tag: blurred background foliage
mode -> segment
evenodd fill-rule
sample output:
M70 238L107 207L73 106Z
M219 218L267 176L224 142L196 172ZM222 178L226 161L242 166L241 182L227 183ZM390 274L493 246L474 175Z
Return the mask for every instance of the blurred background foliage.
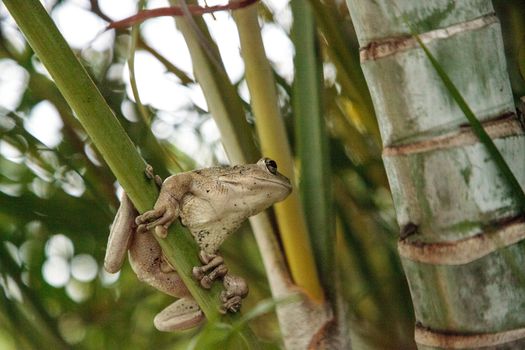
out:
M36 349L47 343L54 348L117 349L182 349L194 344L196 334L213 336L213 331L199 333L199 329L176 333L161 333L153 328L153 316L170 302L170 298L139 282L128 265L118 275L109 275L101 269L110 224L118 204L115 179L90 143L68 106L6 12L2 7L0 34L0 228L0 349ZM318 32L319 63L322 67L321 87L329 148L330 174L336 218L338 277L356 349L412 349L413 319L409 293L396 252L397 227L381 156L381 143L367 88L359 66L358 48L345 1L331 0L310 0ZM227 162L213 120L199 98L191 98L174 110L150 103L144 105L151 118L151 127L140 119L140 107L131 94L126 64L129 55L130 31L118 29L102 50L91 42L75 50L143 156L163 178L170 172ZM223 245L222 251L234 273L246 277L250 285L250 293L243 310L251 310L271 296L259 254L248 224ZM494 4L502 25L509 73L516 100L525 94L525 8L521 0L496 0ZM160 52L141 33L137 43L136 52L145 52L163 67L165 75L183 90L199 91L190 69L178 66ZM293 75L272 59L282 111L290 137L294 140ZM260 21L268 28L282 32L293 44L290 7L263 1L259 4ZM87 15L106 21L111 19L94 0L61 0L45 2L51 14L72 5ZM281 341L275 315L270 312L250 321L260 339L280 347ZM248 119L253 123L243 75L233 81L245 103ZM170 37L161 32L152 34L169 42ZM206 23L227 19L207 16ZM43 140L39 128L53 135ZM219 35L217 41L230 40Z

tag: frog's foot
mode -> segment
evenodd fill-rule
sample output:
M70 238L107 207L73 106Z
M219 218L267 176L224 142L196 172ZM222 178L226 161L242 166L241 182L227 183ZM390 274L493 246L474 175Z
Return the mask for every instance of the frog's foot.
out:
M238 312L241 306L242 299L246 297L248 293L248 286L246 282L243 278L237 276L229 275L225 275L223 279L225 290L221 292L220 297L222 304L220 312L224 314L228 312L232 312L233 313Z
M171 202L148 211L136 217L135 221L137 225L137 233L144 233L154 228L157 235L162 238L166 237L169 226L175 221L178 216L178 205L172 205Z
M161 188L163 182L162 178L158 175L155 174L153 168L150 164L146 164L145 174L148 179L154 180L158 187Z
M213 281L225 275L228 271L223 259L220 255L207 253L202 250L199 253L199 258L203 265L194 267L192 271L194 278L200 281L201 286L206 289L210 289L212 285ZM211 270L208 274L207 272Z
M183 298L176 301L157 314L154 319L154 326L160 331L164 331L168 332L182 330L191 328L201 323L205 318L197 303L193 299L187 298Z

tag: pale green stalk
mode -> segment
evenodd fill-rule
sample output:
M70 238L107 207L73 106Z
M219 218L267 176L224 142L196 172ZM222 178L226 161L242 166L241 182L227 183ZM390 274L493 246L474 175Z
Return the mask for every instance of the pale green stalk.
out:
M176 16L175 20L178 28L184 37L191 55L195 76L202 89L210 111L220 131L223 145L230 160L233 164L255 163L260 156L253 140L252 131L247 122L241 100L230 81L222 64L217 46L212 40L202 19L195 17L191 19ZM169 2L175 6L179 5L180 1L173 0Z
M139 23L132 26L131 33L131 41L130 52L128 60L128 68L130 81L130 85L132 89L133 96L135 99L137 107L142 118L146 125L151 126L151 117L146 107L142 104L139 93L136 79L135 68L135 57L137 44L139 39L140 31L140 23ZM137 7L139 11L144 7L145 0L140 0Z
M283 120L279 108L276 88L271 67L265 53L255 6L251 6L234 12L234 16L238 29L241 45L241 51L245 64L245 71L246 79L250 93L252 109L256 119L256 126L263 154L273 159L277 162L280 172L292 179L295 177L293 165L294 160L291 151ZM284 202L276 204L275 208L286 257L295 283L304 289L313 298L319 301L323 300L323 292L320 284L308 235L308 229L297 191L294 191Z

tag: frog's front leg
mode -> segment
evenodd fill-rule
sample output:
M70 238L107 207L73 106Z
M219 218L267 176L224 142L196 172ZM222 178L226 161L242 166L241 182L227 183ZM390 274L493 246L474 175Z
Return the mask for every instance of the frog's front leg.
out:
M225 290L222 291L220 295L220 299L222 303L220 310L221 313L234 312L232 313L238 312L241 306L242 299L246 297L248 293L248 286L244 279L240 277L227 274L228 270L224 262L224 260L220 255L207 253L202 249L199 254L199 258L204 265L202 266L194 267L192 272L194 277L199 280L202 287L206 289L210 289L214 280L222 277Z
M104 267L107 272L111 273L115 273L119 271L123 264L129 247L132 241L133 234L136 228L134 219L138 213L137 212L128 196L124 193L121 199L121 203L110 230L104 262Z
M155 234L161 238L165 238L167 234L169 226L179 217L180 207L180 202L184 196L188 193L192 180L191 176L186 173L169 176L162 185L159 196L152 210L147 211L141 215L137 216L135 221L138 226L137 233L143 233L154 229Z
M225 276L228 271L227 267L224 263L224 259L218 254L211 254L201 250L199 253L199 258L203 265L194 267L192 271L193 275L200 283L202 287L206 289L210 289L212 285L213 281L221 277ZM211 270L211 272L207 272Z

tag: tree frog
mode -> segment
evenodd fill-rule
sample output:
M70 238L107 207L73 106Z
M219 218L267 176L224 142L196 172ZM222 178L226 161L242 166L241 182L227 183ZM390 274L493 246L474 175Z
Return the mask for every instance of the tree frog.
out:
M248 286L242 278L228 274L223 259L217 252L223 241L240 226L245 219L262 211L275 203L284 199L290 194L292 187L289 179L279 173L275 161L264 157L255 164L241 165L230 167L215 167L171 175L163 183L158 176L154 176L150 166L146 171L148 176L155 179L161 188L159 196L152 210L139 215L128 197L124 195L110 231L104 265L107 272L114 273L120 270L128 251L131 266L139 279L162 291L179 299L160 312L154 319L154 326L161 331L172 331L190 328L197 325L204 320L204 315L175 270L164 258L161 249L152 232L162 238L166 237L169 226L177 219L188 228L200 248L199 258L203 265L194 267L192 273L203 288L210 288L215 279L222 278L225 289L221 294L222 308L223 312L235 312L240 308L241 300L248 294Z

